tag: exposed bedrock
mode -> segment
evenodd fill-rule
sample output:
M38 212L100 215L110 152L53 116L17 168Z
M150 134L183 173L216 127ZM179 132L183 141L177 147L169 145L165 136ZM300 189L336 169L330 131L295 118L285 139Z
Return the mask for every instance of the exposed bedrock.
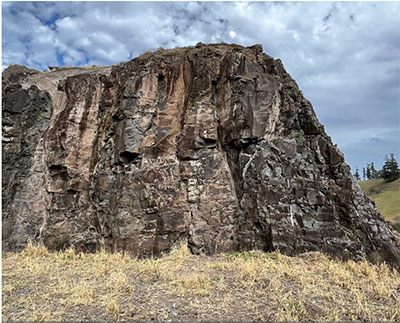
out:
M332 142L317 119L310 102L304 98L296 83L285 70L281 62L263 53L260 45L249 47L221 44L194 46L146 53L131 61L110 67L71 68L53 68L49 71L41 72L14 65L3 72L3 246L7 249L16 250L24 247L29 239L43 242L49 249L60 249L73 245L78 249L92 251L104 246L107 250L125 250L136 256L156 256L185 241L192 252L210 254L238 250L261 249L267 251L278 249L288 255L317 250L342 258L363 259L400 265L400 251L391 229L352 177L343 155Z

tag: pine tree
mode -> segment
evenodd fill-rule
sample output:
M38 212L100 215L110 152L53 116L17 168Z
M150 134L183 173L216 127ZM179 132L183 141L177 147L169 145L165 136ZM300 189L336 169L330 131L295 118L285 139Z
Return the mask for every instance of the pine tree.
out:
M359 181L361 180L359 173L359 170L357 166L355 173L353 174L355 175L353 175L356 180Z
M367 164L367 168L366 173L368 181L369 180L372 178L371 175L371 173L370 164Z
M386 182L390 182L394 181L399 178L400 178L400 170L397 162L395 158L393 153L391 153L389 159L387 155L385 157L385 162L383 166L382 172L382 176L383 178Z
M374 166L374 164L372 161L371 164L370 169L371 173L371 177L372 179L376 179L377 177L377 172Z
M382 174L382 178L386 181L387 178L389 178L389 174L390 170L389 171L390 163L387 155L385 155L384 164L383 163Z
M363 168L363 179L365 182L366 178L366 170L364 166Z
M396 179L400 178L400 170L397 162L394 156L394 153L391 153L390 157L390 161L391 169L390 167L391 177L391 181L398 180Z

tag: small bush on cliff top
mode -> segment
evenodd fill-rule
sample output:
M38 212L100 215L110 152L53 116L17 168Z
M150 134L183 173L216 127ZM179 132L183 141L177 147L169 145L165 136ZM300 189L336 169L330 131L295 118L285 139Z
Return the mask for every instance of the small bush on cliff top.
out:
M366 262L337 262L320 253L309 253L293 258L277 253L264 253L259 251L221 255L211 257L191 255L186 245L161 258L137 260L121 253L112 254L104 252L93 254L76 254L72 249L59 253L48 252L45 247L29 244L22 253L3 253L3 320L67 321L103 320L219 320L243 321L254 320L274 320L278 321L297 320L360 320L393 321L400 320L400 273L384 265L377 266Z

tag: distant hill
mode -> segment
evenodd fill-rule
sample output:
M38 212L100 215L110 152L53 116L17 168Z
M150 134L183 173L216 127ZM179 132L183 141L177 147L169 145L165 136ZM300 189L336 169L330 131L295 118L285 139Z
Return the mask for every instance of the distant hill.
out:
M400 232L400 179L390 183L386 183L383 179L374 179L376 180L361 181L360 184L361 187L368 197L375 201L379 210L388 222L389 222Z

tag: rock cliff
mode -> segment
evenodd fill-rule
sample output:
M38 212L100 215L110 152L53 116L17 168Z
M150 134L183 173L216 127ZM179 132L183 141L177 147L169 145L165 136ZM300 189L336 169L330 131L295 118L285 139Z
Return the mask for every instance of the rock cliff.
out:
M289 255L318 250L343 258L368 259L374 262L386 261L400 266L400 249L389 226L353 179L342 153L334 146L317 119L310 102L304 98L296 83L285 70L281 62L265 54L260 45L249 47L221 43L145 53L132 61L110 67L56 68L41 72L14 65L3 72L3 246L8 249L21 249L29 239L41 241L50 249L59 249L72 245L79 249L93 251L101 245L110 250L125 250L137 256L158 255L185 241L192 252L209 254L247 249L278 250Z

